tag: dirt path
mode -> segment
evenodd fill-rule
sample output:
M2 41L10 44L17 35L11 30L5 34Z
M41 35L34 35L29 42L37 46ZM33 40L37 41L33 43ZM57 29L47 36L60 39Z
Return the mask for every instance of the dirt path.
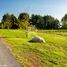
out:
M12 54L11 53L9 49L5 46L5 42L0 38L0 67L22 67L22 65L16 61L16 60Z

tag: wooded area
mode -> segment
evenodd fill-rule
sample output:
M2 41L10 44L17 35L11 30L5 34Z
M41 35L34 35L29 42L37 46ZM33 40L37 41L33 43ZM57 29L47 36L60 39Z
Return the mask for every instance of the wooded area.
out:
M65 15L61 20L60 22L57 18L55 18L49 15L44 16L38 15L34 15L33 13L30 17L29 14L24 12L25 13L20 13L18 17L18 18L13 14L11 14L7 13L3 15L2 20L0 24L0 28L3 29L27 29L29 27L34 26L38 29L57 29L61 28L66 29L67 27L67 14L65 14Z

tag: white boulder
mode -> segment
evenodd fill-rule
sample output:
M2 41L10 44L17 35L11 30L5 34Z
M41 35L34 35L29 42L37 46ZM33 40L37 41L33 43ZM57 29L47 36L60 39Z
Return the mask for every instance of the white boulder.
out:
M38 36L34 37L31 41L30 39L30 42L41 42L45 43L45 41L42 37Z

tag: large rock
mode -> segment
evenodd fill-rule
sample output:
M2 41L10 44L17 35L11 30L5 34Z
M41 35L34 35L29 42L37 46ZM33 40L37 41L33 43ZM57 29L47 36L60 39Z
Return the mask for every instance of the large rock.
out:
M30 42L44 42L45 44L45 41L42 37L38 36L34 37L31 41L30 39Z

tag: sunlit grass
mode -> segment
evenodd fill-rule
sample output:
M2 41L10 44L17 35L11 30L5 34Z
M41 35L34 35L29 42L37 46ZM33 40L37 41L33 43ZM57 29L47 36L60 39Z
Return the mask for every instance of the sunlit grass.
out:
M25 67L37 67L38 64L38 67L67 67L67 40L66 42L67 36L67 31L65 30L40 30L37 32L30 32L27 34L26 31L22 30L0 30L0 36L5 38L5 40L9 43L11 43L7 45L10 46L12 50L12 51L15 56L24 66ZM46 42L47 43L30 43L29 40L33 38L35 36L37 36L38 35L44 38ZM29 37L26 37L26 33L28 36Z

